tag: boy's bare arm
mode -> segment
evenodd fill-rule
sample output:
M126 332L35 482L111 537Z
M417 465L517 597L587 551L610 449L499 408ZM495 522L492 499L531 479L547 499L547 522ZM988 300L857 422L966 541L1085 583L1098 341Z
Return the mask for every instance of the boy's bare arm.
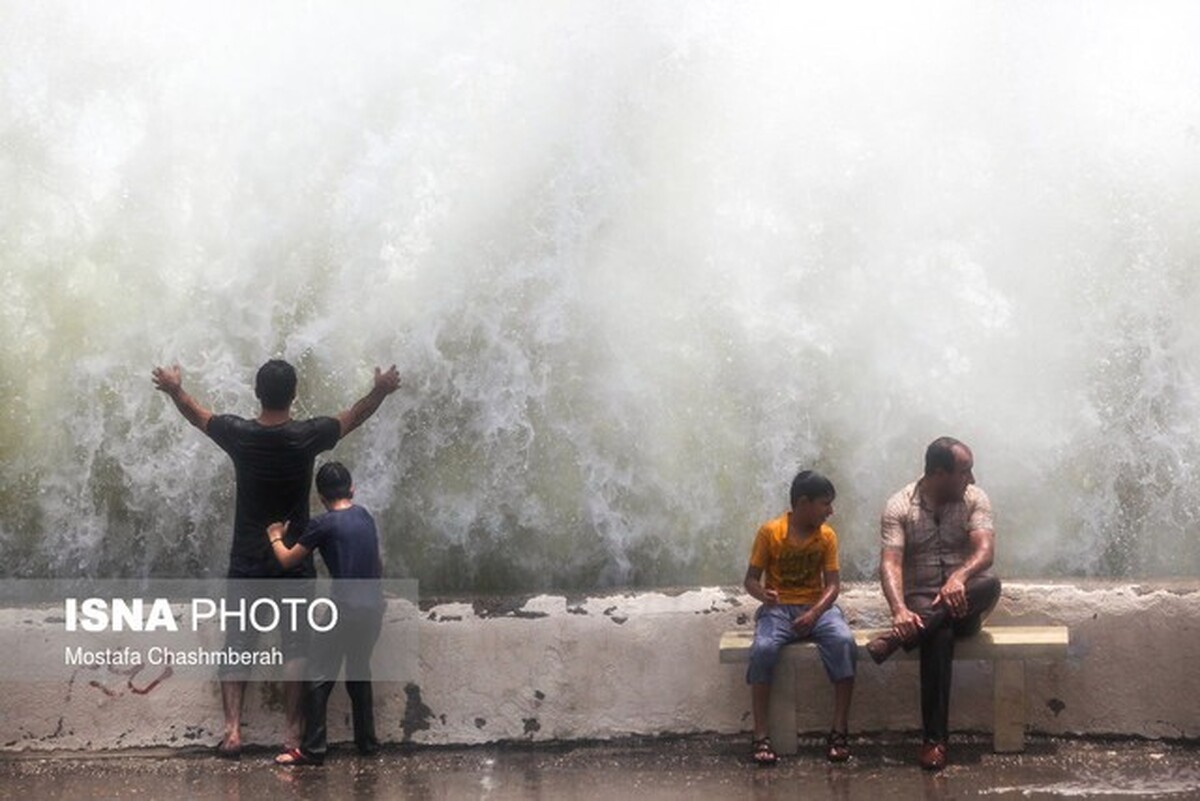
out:
M211 411L204 407L182 389L181 368L176 364L169 368L155 367L152 372L152 379L156 389L165 393L170 397L179 411L187 421L202 431L207 431L208 424L213 415Z
M392 365L387 371L383 371L377 366L374 372L374 382L371 390L350 408L337 415L340 427L340 437L345 437L369 418L379 407L385 398L399 387L399 376L396 366Z
M774 589L768 589L762 583L761 579L764 571L760 568L749 566L744 580L744 587L750 595L765 604L778 604L778 592Z
M293 567L304 559L311 549L297 543L289 547L282 541L289 527L289 522L277 522L269 525L267 529L267 536L274 554L282 566L286 569Z
M819 619L835 602L840 592L840 571L824 571L824 588L818 601L793 621L793 627L799 635L803 636L808 634Z
M828 570L823 572L824 588L821 596L817 603L811 608L817 618L831 607L832 607L840 593L840 571L836 570Z

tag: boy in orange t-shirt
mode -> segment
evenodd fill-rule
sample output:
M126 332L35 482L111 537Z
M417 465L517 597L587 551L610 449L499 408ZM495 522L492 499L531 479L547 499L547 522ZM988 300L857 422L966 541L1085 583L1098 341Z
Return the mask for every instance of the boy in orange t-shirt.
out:
M837 537L833 529L824 523L832 514L836 492L831 481L816 471L801 471L793 480L790 493L791 511L764 524L757 533L745 579L745 590L763 604L756 613L756 629L746 678L751 687L754 724L753 758L759 765L772 765L778 760L766 732L771 676L781 648L786 644L801 639L812 639L817 645L825 670L834 687L834 719L827 741L827 758L835 763L849 759L848 716L854 681L857 652L854 637L839 608L834 604L840 589Z

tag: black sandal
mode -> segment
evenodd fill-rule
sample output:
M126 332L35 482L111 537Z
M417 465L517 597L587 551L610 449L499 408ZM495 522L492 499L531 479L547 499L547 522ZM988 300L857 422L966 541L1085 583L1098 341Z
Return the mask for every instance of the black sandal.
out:
M774 766L778 761L778 757L776 753L773 749L769 737L763 737L763 738L752 740L752 759L758 766L763 767Z
M847 761L851 755L848 739L848 732L839 732L831 729L827 737L827 750L826 754L828 761L836 763Z

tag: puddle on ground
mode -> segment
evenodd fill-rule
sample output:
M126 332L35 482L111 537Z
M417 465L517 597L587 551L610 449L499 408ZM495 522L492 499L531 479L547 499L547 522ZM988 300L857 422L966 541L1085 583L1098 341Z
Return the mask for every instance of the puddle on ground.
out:
M940 774L926 774L915 765L916 742L889 734L886 739L854 738L854 758L844 766L825 763L818 740L805 741L799 754L768 770L749 764L747 738L714 736L666 740L633 740L601 744L543 744L524 746L393 749L368 759L336 750L324 766L287 769L273 766L270 751L251 752L235 764L196 752L121 753L115 756L0 757L0 799L61 799L180 798L260 801L283 794L302 799L485 799L495 801L538 799L650 801L685 798L691 801L743 798L758 800L827 798L836 801L933 801L1084 798L1179 799L1200 797L1200 745L1031 738L1023 755L993 755L988 738L964 738L952 746L950 766Z

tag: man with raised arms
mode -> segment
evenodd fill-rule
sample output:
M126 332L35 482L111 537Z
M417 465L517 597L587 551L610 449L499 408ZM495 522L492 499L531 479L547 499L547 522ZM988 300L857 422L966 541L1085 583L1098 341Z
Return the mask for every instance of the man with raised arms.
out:
M287 571L275 559L262 533L270 523L286 519L293 540L305 531L309 517L309 495L315 459L368 419L400 384L395 365L384 371L376 366L371 391L336 417L317 417L301 421L291 418L291 407L296 395L297 377L294 368L284 360L270 360L259 369L255 381L255 392L262 408L255 420L211 412L183 390L180 366L154 368L152 375L155 387L169 396L186 420L206 434L231 457L235 468L236 504L228 576L232 579L255 579L315 576L311 557ZM302 634L284 630L282 644L285 660L285 750L300 746L303 659L305 644ZM241 750L240 718L247 674L232 668L220 672L224 718L224 736L216 751L221 757L239 758ZM245 647L254 630L242 634L231 629L227 646Z

